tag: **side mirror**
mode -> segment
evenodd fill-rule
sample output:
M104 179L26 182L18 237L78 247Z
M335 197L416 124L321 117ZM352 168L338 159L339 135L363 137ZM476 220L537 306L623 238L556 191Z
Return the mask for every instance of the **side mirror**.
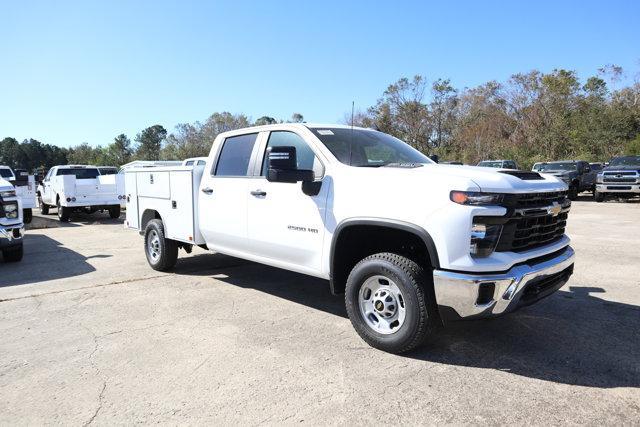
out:
M439 161L439 156L435 154L431 155L430 154L429 158L436 163L440 162Z
M314 179L314 172L311 170L305 170L297 169L297 161L296 148L292 146L281 146L267 148L268 164L267 180L271 182L296 183L300 181L305 182L312 182Z

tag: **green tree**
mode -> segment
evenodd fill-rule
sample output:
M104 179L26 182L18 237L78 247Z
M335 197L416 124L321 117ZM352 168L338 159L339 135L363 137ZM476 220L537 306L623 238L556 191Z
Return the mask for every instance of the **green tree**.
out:
M275 124L278 122L273 117L267 116L262 116L255 121L254 125L258 126L263 125Z
M135 155L138 160L159 160L163 141L164 141L167 135L166 129L160 125L155 125L148 127L138 134L135 139L138 144Z
M114 142L109 145L106 150L106 158L105 165L120 166L129 162L133 153L130 139L124 134L120 134L114 138Z

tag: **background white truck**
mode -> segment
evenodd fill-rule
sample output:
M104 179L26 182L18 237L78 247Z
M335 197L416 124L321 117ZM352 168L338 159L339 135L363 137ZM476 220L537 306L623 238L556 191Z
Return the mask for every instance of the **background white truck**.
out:
M190 252L193 245L222 253L330 280L331 292L345 295L346 310L356 331L370 345L391 352L405 352L426 340L437 323L499 315L535 302L559 289L573 272L574 253L564 232L571 203L567 197L567 186L558 179L533 172L439 165L395 137L374 130L333 125L280 124L237 130L217 136L204 167L175 166L150 169L132 168L125 172L127 199L126 226L141 231L148 263L156 270L168 270L176 264L179 247Z
M13 185L5 179L0 178L0 248L5 262L16 262L21 260L23 256L23 243L24 227L22 217L22 208L20 199L16 195Z
M8 181L13 185L16 192L16 196L20 199L23 213L23 221L28 224L32 221L33 211L36 205L36 185L34 176L29 174L25 169L13 169L7 166L0 166L0 177Z
M44 178L37 191L38 203L43 214L48 214L50 207L56 207L59 219L63 221L68 221L72 212L79 211L90 213L98 211L108 211L111 218L119 218L121 207L125 202L124 179L123 174L100 175L97 167L84 165L65 165L52 167Z

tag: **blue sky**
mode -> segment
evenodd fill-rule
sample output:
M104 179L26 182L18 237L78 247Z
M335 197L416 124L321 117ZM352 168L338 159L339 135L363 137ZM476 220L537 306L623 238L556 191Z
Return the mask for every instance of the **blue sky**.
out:
M110 143L117 134L125 132L132 139L142 128L158 123L171 131L177 123L203 120L216 111L242 112L255 119L263 115L285 119L297 111L313 122L338 122L350 108L352 99L361 110L374 103L387 86L402 76L424 75L430 80L449 77L456 88L470 87L493 79L504 80L514 73L531 70L574 69L583 77L595 74L600 66L613 63L625 67L629 80L640 71L640 1L623 1L447 2L407 1L231 2L199 1L67 1L1 1L0 8L0 137L31 138L66 147L86 141L93 145Z

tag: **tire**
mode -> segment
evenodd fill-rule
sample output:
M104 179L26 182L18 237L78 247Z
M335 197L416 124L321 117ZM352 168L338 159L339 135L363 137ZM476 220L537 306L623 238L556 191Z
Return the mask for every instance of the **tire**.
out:
M121 209L120 205L118 205L109 208L109 212L110 218L114 219L118 219L119 218L121 213Z
M159 219L150 220L145 229L145 239L144 237L145 253L149 264L154 270L161 271L167 271L173 268L177 262L178 252L178 243L173 240L165 238L163 222Z
M37 197L39 207L42 214L44 215L48 215L49 213L49 205L43 203L42 199L40 195L38 195L38 199Z
M30 224L32 221L33 216L33 212L31 208L28 208L23 210L23 220L25 224Z
M599 203L603 202L605 198L604 194L596 191L595 193L594 191L594 197L595 201Z
M363 340L373 347L388 352L397 354L409 351L423 343L433 331L436 321L435 313L428 308L436 302L428 300L433 297L431 276L415 262L403 256L391 253L378 253L362 260L353 268L347 280L345 295L345 305L350 320L354 328ZM400 322L402 309L404 309L404 320ZM401 292L399 296L395 291L394 287ZM396 311L392 316L390 311Z
M578 188L575 186L571 186L569 189L568 195L569 199L573 201L577 199L578 195Z
M21 243L20 245L12 248L4 249L2 252L5 262L18 262L22 260L23 256L23 246Z
M66 207L61 206L59 199L57 202L57 211L58 217L61 222L68 222L70 218L70 209Z

